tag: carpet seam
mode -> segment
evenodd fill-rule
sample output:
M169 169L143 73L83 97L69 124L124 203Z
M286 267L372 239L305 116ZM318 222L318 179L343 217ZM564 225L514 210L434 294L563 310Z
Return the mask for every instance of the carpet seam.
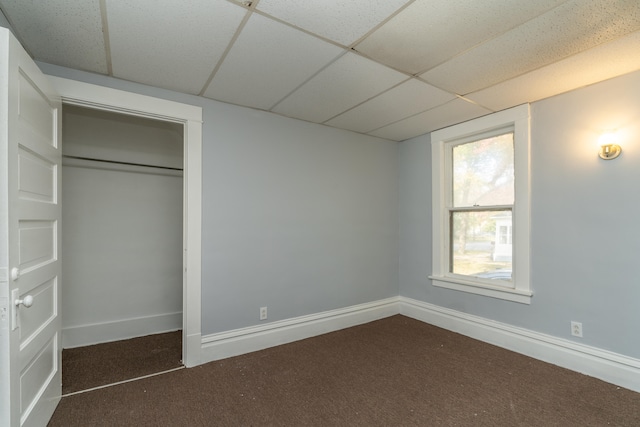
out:
M167 370L155 373L150 374L143 376L130 379L108 384L87 389L73 392L61 395L62 398L93 391L105 388L127 383L156 376L176 371L183 369L185 369L185 366L179 366L181 367L174 368Z

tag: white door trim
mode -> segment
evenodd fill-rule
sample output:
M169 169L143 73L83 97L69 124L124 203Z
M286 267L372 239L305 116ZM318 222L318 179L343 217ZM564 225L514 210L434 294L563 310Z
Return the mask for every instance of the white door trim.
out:
M202 108L176 102L52 76L48 76L53 86L60 95L63 103L138 116L180 123L184 124L184 226L183 325L183 363L187 368L201 364L201 219L202 171Z

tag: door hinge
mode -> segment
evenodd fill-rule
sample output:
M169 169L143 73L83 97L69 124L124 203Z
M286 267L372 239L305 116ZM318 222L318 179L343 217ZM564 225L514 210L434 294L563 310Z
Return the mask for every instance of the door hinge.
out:
M9 311L8 304L8 299L5 297L0 297L0 329L4 329L5 327L6 322L8 322Z

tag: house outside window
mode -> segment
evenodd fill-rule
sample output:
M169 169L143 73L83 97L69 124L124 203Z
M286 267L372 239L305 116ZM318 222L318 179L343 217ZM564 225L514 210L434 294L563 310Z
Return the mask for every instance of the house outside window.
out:
M433 273L430 277L433 285L528 304L532 295L529 283L529 105L524 105L440 130L432 133L433 201Z
M495 226L496 231L495 238L495 242L492 255L492 260L497 262L504 261L511 262L513 257L512 232L512 223L511 216L504 215L506 216L494 216Z

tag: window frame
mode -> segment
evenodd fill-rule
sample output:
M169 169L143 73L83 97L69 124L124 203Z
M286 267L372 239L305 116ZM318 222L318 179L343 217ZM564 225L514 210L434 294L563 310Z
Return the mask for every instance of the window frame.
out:
M528 103L446 128L431 133L432 155L432 192L433 258L432 274L429 278L434 286L481 295L530 305L532 294L530 286L530 111ZM512 281L504 281L497 285L495 281L469 276L454 274L449 271L451 258L450 245L450 215L452 200L453 171L451 157L452 147L464 142L477 140L500 131L508 132L512 131L514 135L514 184L515 198L512 210Z

